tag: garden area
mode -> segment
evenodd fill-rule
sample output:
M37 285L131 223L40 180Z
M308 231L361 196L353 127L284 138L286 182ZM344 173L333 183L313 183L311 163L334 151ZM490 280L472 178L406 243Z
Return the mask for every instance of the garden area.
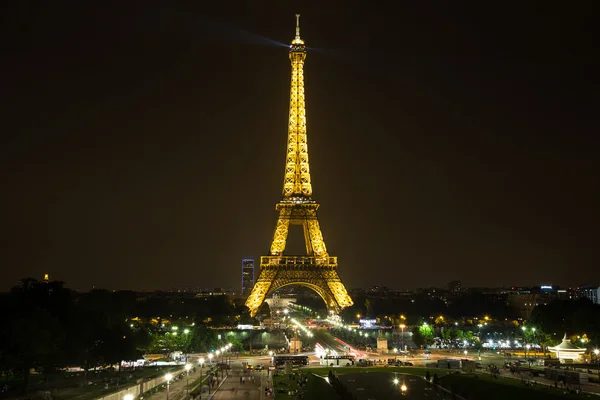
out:
M469 399L503 400L510 399L545 400L574 399L596 398L596 396L582 393L578 394L567 393L565 389L550 387L541 384L533 385L528 385L517 379L499 377L494 379L491 375L483 374L465 374L455 373L440 377L439 384L443 387L459 395Z
M319 376L306 372L306 370L300 370L301 372L296 371L291 374L277 373L273 375L273 380L274 396L276 400L294 400L298 398L330 400L340 400L334 389L328 384L326 380Z

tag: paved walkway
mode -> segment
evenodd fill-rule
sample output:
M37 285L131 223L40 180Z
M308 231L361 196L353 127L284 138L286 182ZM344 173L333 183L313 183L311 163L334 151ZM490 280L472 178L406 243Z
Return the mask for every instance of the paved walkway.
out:
M232 362L232 370L229 371L229 375L223 382L218 389L210 398L212 400L236 400L240 399L247 400L266 400L264 390L265 386L270 388L272 384L266 370L260 371L244 371L240 363ZM244 383L241 383L240 378L244 377Z
M183 378L177 378L177 381L173 380L169 387L168 400L174 400L183 399L186 395L187 380L185 375ZM144 400L165 400L167 397L167 389L158 392L150 396L144 396ZM197 368L195 373L190 371L189 378L189 391L193 390L193 383L196 379L200 378L200 370L201 369ZM203 377L206 375L204 375L209 369L205 367L203 370Z

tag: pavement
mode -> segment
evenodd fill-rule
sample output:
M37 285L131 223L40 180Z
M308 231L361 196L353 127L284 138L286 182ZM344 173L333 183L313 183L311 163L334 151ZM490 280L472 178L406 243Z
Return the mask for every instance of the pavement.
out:
M218 400L235 400L239 399L250 400L263 400L272 399L272 397L265 397L264 390L264 386L272 387L272 382L266 370L260 371L252 371L242 370L241 361L232 361L232 368L229 372L229 376L221 383L216 392L205 399ZM244 377L244 383L241 383L240 378Z

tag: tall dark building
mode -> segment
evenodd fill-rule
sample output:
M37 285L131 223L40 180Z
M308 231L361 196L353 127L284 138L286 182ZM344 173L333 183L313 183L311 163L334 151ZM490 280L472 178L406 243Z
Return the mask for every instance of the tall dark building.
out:
M254 259L242 259L242 295L248 295L251 291L254 285Z

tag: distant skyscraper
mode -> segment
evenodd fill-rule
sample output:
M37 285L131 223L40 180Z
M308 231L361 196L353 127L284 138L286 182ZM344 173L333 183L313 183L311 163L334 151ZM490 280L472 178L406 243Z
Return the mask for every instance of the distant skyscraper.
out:
M252 289L254 285L254 259L242 259L242 295L248 295Z

